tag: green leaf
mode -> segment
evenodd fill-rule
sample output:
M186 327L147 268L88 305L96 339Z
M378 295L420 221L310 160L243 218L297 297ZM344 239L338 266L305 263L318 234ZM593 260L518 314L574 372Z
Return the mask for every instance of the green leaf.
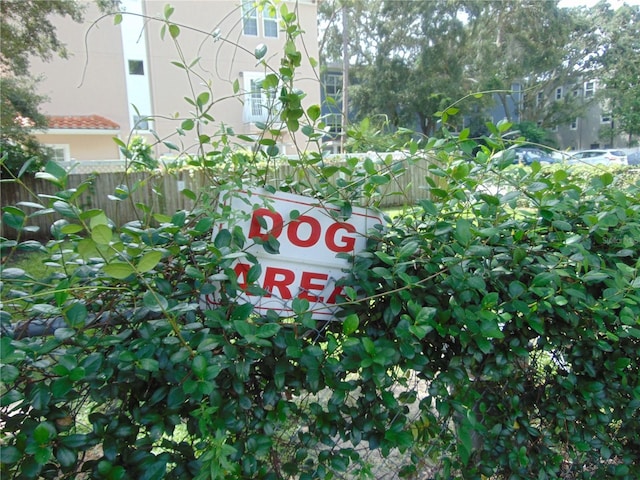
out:
M18 279L22 278L26 276L26 271L20 268L5 268L1 270L3 280L7 280L14 279Z
M173 24L170 24L168 28L170 36L174 39L176 39L180 34L180 29L177 25Z
M13 446L8 446L0 445L0 457L3 464L9 465L17 463L21 459L22 455L18 449Z
M255 335L256 329L255 325L250 323L245 320L236 320L233 322L236 330L241 336L246 337L253 335Z
M122 262L113 262L103 267L104 273L113 278L121 280L125 279L131 275L135 273L135 269L130 264Z
M162 258L163 254L159 251L152 251L146 253L140 260L137 266L137 270L141 273L146 273L155 268Z
M307 114L311 120L311 121L315 122L321 115L321 109L319 105L314 105L310 106L307 110Z
M143 302L146 307L153 311L158 312L167 310L169 305L167 299L159 293L147 289L143 296Z
M35 174L35 178L44 180L53 183L58 186L62 188L62 183L54 176L48 173L44 172L36 172Z
M210 97L210 93L206 91L199 94L196 101L197 105L201 107L205 105L209 102Z
M582 280L585 282L600 282L605 279L610 278L611 275L607 273L599 271L593 270L586 273L586 274L582 276Z
M140 368L143 370L152 372L160 370L159 369L159 363L157 360L150 358L144 358L140 360Z
M216 236L214 240L214 245L218 248L226 247L230 246L232 240L232 236L230 231L226 229L221 229Z
M33 458L38 464L43 465L47 463L50 459L52 455L52 451L51 447L45 446L38 446L35 450Z
M81 225L69 223L69 224L64 225L60 230L61 233L65 234L65 235L78 233L84 230L84 227Z
M558 220L552 221L552 225L555 229L563 231L572 231L572 226L569 222Z
M259 327L257 331L256 336L260 338L269 338L275 336L280 330L280 325L273 323L267 323Z
M43 445L47 443L51 440L57 436L56 429L51 423L47 422L42 422L36 426L33 432L33 438L38 444Z
M185 268L185 274L190 278L198 279L202 280L204 279L204 275L203 274L198 268L191 265L187 265Z
M207 233L209 233L213 225L214 221L213 217L207 217L200 219L194 228L195 231L202 234Z
M26 214L21 210L15 207L3 207L3 211L2 220L4 224L8 226L17 230L22 230L23 227L26 221Z
M59 461L61 466L66 468L73 466L76 462L78 458L76 451L71 449L67 447L62 446L57 448L55 455L56 459Z
M111 230L108 226L103 224L99 224L94 227L91 232L91 237L94 242L99 245L108 245L111 241L113 235Z
M67 309L64 313L67 320L72 327L78 327L83 326L85 322L88 317L88 313L87 309L85 305L81 303L75 303Z
M355 332L359 326L359 319L358 315L354 314L350 314L344 319L343 324L343 333L348 336Z
M54 202L52 206L55 211L64 217L71 218L78 218L77 213L73 206L68 203L64 201L59 200Z
M472 238L471 229L471 225L469 221L465 219L458 219L456 223L456 228L454 236L459 243L467 247L470 243Z
M265 44L261 43L256 47L254 51L254 55L257 60L259 60L263 59L267 52L267 47Z
M142 473L138 478L141 480L154 480L164 478L166 473L167 462L169 457L167 456L153 456L149 457L153 460L149 461L145 461L143 466Z

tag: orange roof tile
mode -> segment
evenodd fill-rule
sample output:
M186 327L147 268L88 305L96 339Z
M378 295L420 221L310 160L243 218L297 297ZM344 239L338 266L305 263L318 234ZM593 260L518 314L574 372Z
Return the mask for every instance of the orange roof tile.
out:
M100 129L117 130L121 127L116 123L104 117L97 115L86 115L84 116L47 116L48 122L48 128L53 129Z

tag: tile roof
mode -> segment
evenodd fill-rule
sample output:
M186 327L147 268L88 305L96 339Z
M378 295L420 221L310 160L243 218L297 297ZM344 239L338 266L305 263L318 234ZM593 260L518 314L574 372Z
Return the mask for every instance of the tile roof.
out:
M47 116L48 124L48 129L100 129L117 130L121 127L116 123L104 117L97 115L85 115L81 116Z

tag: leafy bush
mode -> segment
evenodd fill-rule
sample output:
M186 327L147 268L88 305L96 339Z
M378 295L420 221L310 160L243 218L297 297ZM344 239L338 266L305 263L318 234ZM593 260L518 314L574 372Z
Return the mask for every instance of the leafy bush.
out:
M21 144L15 144L4 139L0 143L0 176L7 178L14 176L21 176L25 173L34 173L40 170L43 166L47 157L46 149L40 145L35 140L28 138Z
M568 173L558 169L551 178L534 165L533 171L517 169L517 186L492 194L480 187L476 168L459 163L440 173L449 180L449 189L436 192L436 199L420 202L404 220L390 230L378 249L357 257L353 276L372 301L358 306L361 342L354 342L351 355L361 361L373 352L397 351L397 365L427 382L419 421L412 426L420 451L442 465L442 479L457 472L464 477L535 478L576 478L635 478L638 474L640 385L638 381L640 322L637 237L640 232L638 183L627 188L610 188L614 178L609 172L595 177L585 190L568 181ZM382 375L373 364L359 374Z
M153 156L152 148L142 136L134 136L129 143L127 147L123 152L129 163L129 168L133 171L153 170L158 167L158 161Z
M287 159L292 174L278 182L282 190L304 193L334 204L342 216L351 216L353 204L375 207L381 191L402 178L406 163L424 164L431 185L424 198L382 229L370 230L368 249L354 257L351 275L343 281L341 322L315 322L306 299L296 298L290 318L257 314L250 305L235 301L242 289L232 266L237 257L251 263L243 287L258 295L269 294L256 284L261 267L245 250L251 240L233 224L240 214L218 204L240 190L266 183L276 151L238 152L228 136L210 145L213 153L187 159L189 166L211 174L210 186L198 192L182 190L195 206L188 211L153 212L130 190L119 186L111 200L139 205L140 220L119 225L100 210L82 208L89 182L69 189L66 171L52 164L39 176L59 186L59 193L3 208L3 224L19 231L17 240L2 239L1 376L0 404L3 428L0 456L2 478L186 479L375 477L382 469L368 453L377 452L379 462L395 458L392 475L410 477L425 474L438 478L637 478L640 473L639 406L640 304L638 279L640 186L599 169L589 181L575 181L567 170L502 165L491 157L508 125L500 125L480 144L464 131L458 136L407 143L407 156L399 161L348 158L344 165L325 164L320 153ZM281 119L290 131L301 131L313 145L323 136L318 106L300 109L301 94L287 85ZM43 249L52 273L38 278L10 264L12 254ZM45 246L19 238L33 215L52 214L52 240ZM302 54L290 43L281 63L290 75ZM200 298L218 289L220 304L204 311ZM281 16L295 35L295 15L282 8ZM192 124L207 114L202 100ZM213 225L229 225L211 238ZM180 28L168 23L174 41Z

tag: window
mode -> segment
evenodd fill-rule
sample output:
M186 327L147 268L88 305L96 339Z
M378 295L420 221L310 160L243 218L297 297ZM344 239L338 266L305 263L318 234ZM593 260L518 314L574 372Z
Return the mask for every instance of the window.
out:
M278 38L278 19L276 9L270 5L266 5L264 9L259 11L254 0L242 0L242 11L243 31L244 35L253 36L259 36L259 24L262 23L262 36L270 38Z
M263 84L265 77L264 73L254 72L243 72L244 102L243 120L248 123L267 122L279 118L280 103L277 98L277 90L276 85L265 88ZM266 81L270 82L275 79L275 75L266 76Z
M340 101L342 97L341 91L342 89L343 78L341 73L327 73L324 79L325 87L325 91L327 98L332 98L337 101Z
M540 106L543 104L544 98L544 92L540 91L542 92L538 92L536 99L536 106Z
M584 94L585 98L591 97L594 95L596 88L596 82L594 81L589 81L584 83Z
M612 120L611 114L607 113L603 113L602 115L601 113L601 124L611 124Z
M147 116L134 115L133 118L133 129L138 130L149 130L150 128L150 120Z
M276 12L274 7L270 6L262 11L264 34L265 37L276 38L278 37L278 21Z
M327 137L332 138L338 138L343 134L342 127L342 116L339 114L330 114L325 117L325 123L327 127L326 133Z
M129 72L130 75L144 75L144 62L141 60L128 60L128 64Z
M243 0L242 4L243 26L243 34L251 36L258 36L258 20L257 18L258 14L256 6L252 0Z
M555 97L556 101L561 100L563 97L563 87L557 87L555 93Z
M571 122L570 127L570 129L573 130L577 130L578 124L578 118L576 118Z
M49 155L49 159L58 162L70 161L70 148L68 144L46 144L45 146L48 150Z

